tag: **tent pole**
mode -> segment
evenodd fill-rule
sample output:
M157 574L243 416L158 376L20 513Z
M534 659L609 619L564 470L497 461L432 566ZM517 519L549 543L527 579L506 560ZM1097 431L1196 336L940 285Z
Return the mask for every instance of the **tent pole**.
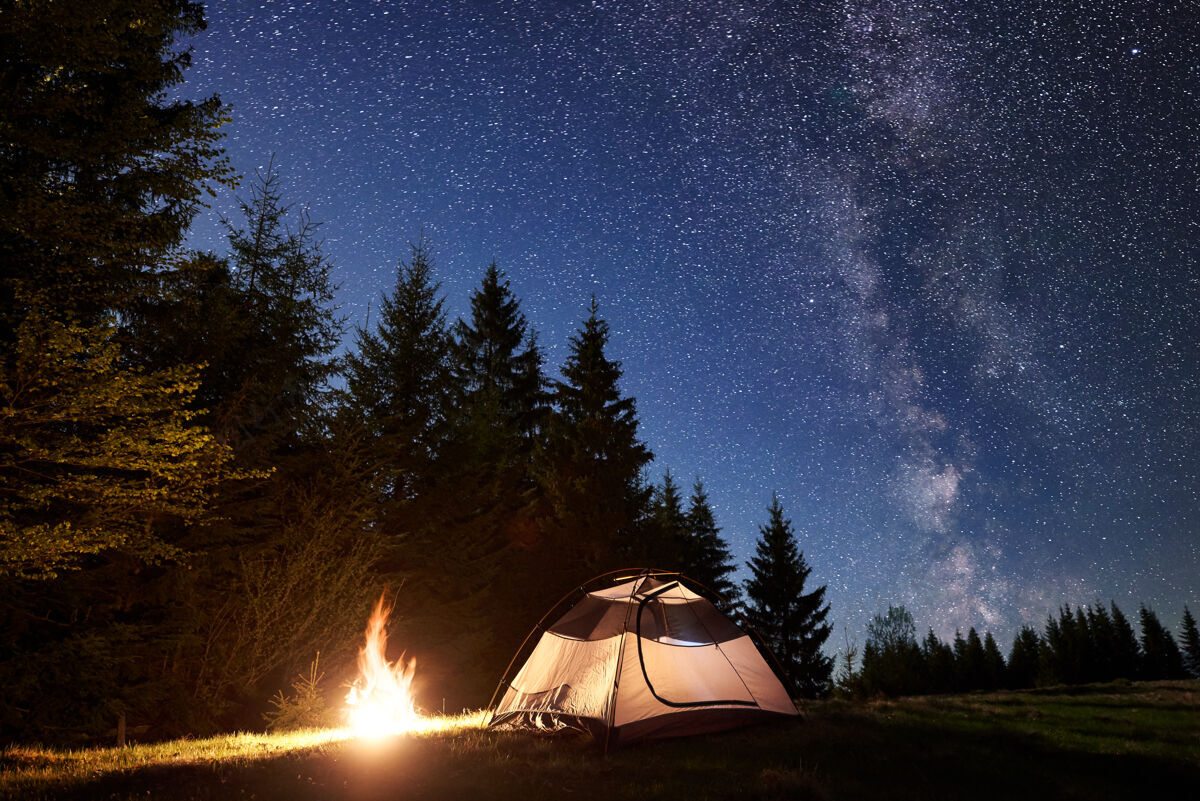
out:
M625 619L622 627L621 638L614 674L613 686L610 693L603 751L604 756L608 755L611 739L611 734L615 724L615 713L617 693L620 684L623 655L628 629L629 619L633 606L633 598L636 594L638 589L645 581L645 577L649 575L649 570L641 575L640 580L634 582L629 597Z
M518 658L535 633L539 631L545 632L545 624L564 602L578 592L586 594L588 586L596 583L617 573L625 573L637 570L636 568L626 568L606 572L588 580L564 594L542 617L526 636L510 660L487 706L487 710L493 711L500 696L501 688L506 684L510 673ZM633 577L656 574L666 572L643 569Z

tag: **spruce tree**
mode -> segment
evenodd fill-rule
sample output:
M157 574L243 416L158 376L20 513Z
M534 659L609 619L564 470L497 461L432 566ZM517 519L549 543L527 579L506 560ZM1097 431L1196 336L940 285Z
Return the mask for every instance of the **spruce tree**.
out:
M593 297L583 324L570 339L570 351L562 370L563 380L554 383L555 409L538 456L539 481L549 507L547 526L554 534L556 562L578 582L602 571L640 563L654 555L654 542L637 538L638 526L651 498L640 477L653 455L639 439L635 398L623 396L619 384L622 373L620 362L610 359L606 352L610 336L608 323L599 317L599 308Z
M768 511L768 522L761 527L754 555L747 564L752 576L745 582L746 616L751 625L762 634L781 662L796 690L805 696L816 697L828 692L833 662L820 651L832 631L826 621L830 606L824 602L825 585L806 593L805 585L812 572L797 544L790 520L786 519L777 495L773 495Z
M547 405L546 382L541 370L542 355L508 280L493 261L488 267L480 286L470 297L470 317L457 321L454 330L455 374L464 394L463 401L467 412L488 426L499 426L520 443L526 455L543 420ZM501 442L493 442L495 447L507 447Z
M1006 666L1004 659L992 634L989 630L985 635L983 645L983 679L982 688L988 690L996 690L1004 685Z
M965 689L970 690L983 689L987 684L986 665L986 658L983 643L976 630L973 626L969 631L966 639L965 662L963 669L963 674L965 678Z
M720 595L731 605L735 605L740 597L740 590L731 578L736 569L726 542L722 539L703 485L698 478L694 483L686 518L686 527L688 535L684 572Z
M644 545L650 553L645 562L653 566L662 566L692 576L686 516L679 488L668 469L665 473L661 484L653 489L650 508L650 523L647 541Z
M303 210L295 215L292 227L286 223L293 208L283 203L278 186L280 178L272 158L265 173L257 174L249 200L239 200L243 222L224 221L228 237L233 286L240 296L242 311L251 324L239 353L239 386L217 422L220 430L254 461L276 459L280 450L294 448L300 440L316 435L330 406L331 388L329 383L340 367L334 355L344 331L344 320L335 309L332 267L317 238L318 225Z
M956 629L952 647L954 659L954 688L955 692L961 692L970 688L969 663L967 643L960 630Z
M1140 650L1135 632L1128 619L1114 602L1110 602L1111 618L1113 623L1114 641L1112 656L1112 671L1114 678L1136 679L1139 673L1141 659Z
M954 656L951 645L941 642L931 627L921 644L921 660L923 664L924 690L933 693L948 693L955 687Z
M1139 612L1141 628L1141 677L1145 680L1177 679L1186 677L1182 654L1172 636L1161 623L1156 614L1151 610L1143 605Z
M1068 604L1060 608L1058 618L1048 617L1042 651L1043 665L1043 683L1077 684L1087 680L1089 667L1087 663L1090 638L1087 626L1087 618L1081 607L1076 614Z
M203 194L234 177L219 146L221 126L228 114L216 96L200 101L173 99L191 61L190 50L175 43L204 29L203 4L182 0L130 3L125 0L38 0L6 4L0 15L0 53L4 53L0 89L0 126L5 142L0 151L0 195L5 201L0 219L0 343L12 344L19 321L34 307L43 315L86 325L99 324L111 312L121 313L147 292L146 281L163 266L162 257L178 245Z
M23 391L5 395L4 454L16 474L4 476L3 533L5 571L59 573L53 581L10 583L2 595L0 655L0 735L17 725L27 738L73 731L103 732L125 711L133 724L190 714L198 704L161 702L165 698L189 698L170 664L194 642L194 622L203 607L182 601L179 583L205 563L220 473L229 466L229 447L206 430L197 408L205 404L203 355L148 363L144 353L175 332L132 326L144 306L161 302L181 261L179 246L200 197L233 178L218 144L225 111L216 97L199 102L175 99L191 56L176 41L204 29L201 3L176 1L36 0L6 5L0 13L0 198L0 383ZM176 567L173 558L187 558L188 569Z
M1026 625L1021 627L1014 641L1007 665L1007 686L1012 689L1021 689L1034 687L1038 680L1041 643L1039 636L1033 627Z
M517 299L503 273L492 263L470 298L470 314L453 325L451 370L454 398L438 463L438 483L425 493L432 531L443 546L430 549L432 576L461 575L454 587L442 582L437 599L444 609L455 611L467 625L457 627L462 636L428 659L446 665L458 661L461 669L444 677L447 695L461 703L483 703L489 690L489 664L506 659L520 645L525 620L552 601L543 587L530 593L527 579L546 551L536 524L537 492L533 462L535 440L546 406L545 378L542 373L542 355ZM548 577L547 586L561 586Z
M1081 606L1074 610L1067 603L1060 611L1059 626L1062 636L1059 657L1060 668L1063 682L1069 684L1080 684L1089 680L1089 667L1088 652L1090 640L1086 617Z
M1114 658L1116 634L1112 620L1104 606L1098 602L1087 610L1087 616L1091 647L1089 660L1092 667L1092 681L1109 681L1116 678Z
M1193 678L1200 679L1200 632L1197 628L1197 624L1188 607L1185 604L1182 622L1182 629L1181 642L1185 667Z
M369 437L381 477L382 490L386 501L412 502L417 499L419 486L429 481L441 451L447 419L453 399L450 369L451 344L439 284L433 280L429 246L423 237L412 245L409 260L398 265L394 290L381 298L378 321L373 330L357 329L355 349L346 356L346 403Z

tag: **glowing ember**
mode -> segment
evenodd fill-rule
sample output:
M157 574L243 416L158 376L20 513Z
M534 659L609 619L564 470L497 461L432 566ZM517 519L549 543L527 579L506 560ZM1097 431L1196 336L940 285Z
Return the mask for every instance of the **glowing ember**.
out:
M403 655L393 664L386 659L386 634L385 623L391 611L381 596L374 608L366 630L366 641L359 653L358 662L360 675L352 685L346 700L349 725L355 734L363 736L383 736L402 733L419 727L421 720L414 707L411 690L416 660L404 662Z

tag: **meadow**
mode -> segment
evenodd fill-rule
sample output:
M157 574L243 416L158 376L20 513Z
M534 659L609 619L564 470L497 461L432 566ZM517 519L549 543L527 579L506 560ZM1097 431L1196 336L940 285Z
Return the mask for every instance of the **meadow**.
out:
M1125 682L1038 690L864 701L833 700L807 703L799 720L719 734L631 746L604 756L589 738L574 735L549 737L482 729L479 714L434 720L425 732L363 741L334 730L268 734L245 733L215 738L71 751L12 745L0 752L0 797L16 799L286 799L292 801L339 799L640 799L670 797L690 800L735 798L782 799L1081 799L1194 798L1200 785L1200 681L1140 683Z

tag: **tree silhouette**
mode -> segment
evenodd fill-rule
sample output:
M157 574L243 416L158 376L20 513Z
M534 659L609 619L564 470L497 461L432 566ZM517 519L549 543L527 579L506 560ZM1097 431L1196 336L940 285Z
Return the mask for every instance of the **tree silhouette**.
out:
M973 626L969 631L966 640L965 659L962 669L962 674L964 678L964 689L970 690L986 688L987 678L986 657L983 643L976 630Z
M875 615L868 625L866 641L863 652L861 680L864 691L869 694L880 693L893 696L916 693L922 689L922 652L915 639L915 626L911 614L902 606L889 606L886 615Z
M790 520L786 519L778 497L773 495L768 511L768 522L761 527L754 555L747 564L752 576L745 582L746 616L753 627L763 635L781 662L796 690L805 696L819 696L828 692L833 662L820 651L832 628L825 622L830 608L824 601L825 585L805 593L805 585L812 571L798 548Z
M1041 641L1034 627L1026 625L1021 628L1014 640L1007 667L1007 686L1015 689L1035 687L1039 673Z
M355 347L345 358L347 404L369 437L381 474L381 483L386 499L414 501L422 484L432 478L433 467L439 457L453 398L450 369L450 340L439 284L433 280L429 245L423 237L412 245L409 260L398 265L395 288L380 301L378 322L373 330L357 329Z
M583 324L570 339L570 351L562 370L563 380L554 384L555 407L537 461L539 483L550 507L547 526L554 535L556 567L579 581L603 571L637 563L654 554L636 535L637 527L649 503L650 493L642 484L641 473L653 456L639 438L635 398L623 396L619 383L622 373L620 362L608 358L609 324L599 317L599 307L593 297Z
M1089 660L1091 667L1091 680L1107 681L1117 678L1115 669L1114 656L1116 649L1116 632L1111 618L1105 607L1098 600L1095 605L1087 609L1087 617L1090 640Z
M687 541L685 551L685 572L722 596L732 606L740 599L740 589L731 579L736 569L727 544L720 536L703 484L697 479L694 484L686 517Z
M1005 681L1006 665L1004 659L992 634L989 630L985 635L983 645L983 669L982 673L983 681L982 685L983 689L992 690L1002 687Z
M650 517L645 546L648 555L643 559L645 564L663 565L692 576L687 519L681 494L669 470L666 470L660 485L653 489L650 507Z
M1112 655L1112 673L1114 677L1133 679L1139 675L1139 667L1141 658L1139 645L1133 627L1124 614L1113 601L1110 605L1114 636Z
M1185 604L1182 625L1183 632L1181 636L1181 642L1185 666L1193 678L1200 678L1200 633L1197 629L1197 623L1188 608Z
M1142 652L1141 671L1142 678L1147 680L1176 679L1186 677L1182 655L1172 636L1161 623L1154 612L1143 605L1140 609L1139 615L1142 632L1141 637L1141 648Z
M955 670L953 649L949 644L942 642L930 627L927 635L921 643L921 655L925 680L923 689L936 693L950 692L955 687Z

